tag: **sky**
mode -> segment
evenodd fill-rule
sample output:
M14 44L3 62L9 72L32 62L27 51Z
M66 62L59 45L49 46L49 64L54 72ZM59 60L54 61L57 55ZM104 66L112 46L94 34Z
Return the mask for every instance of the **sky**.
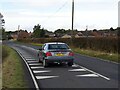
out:
M0 11L3 15L5 20L5 27L6 31L14 31L18 29L18 25L20 25L20 29L27 30L32 32L35 25L40 24L42 28L44 28L50 31L54 31L58 29L71 29L72 19L72 0L0 0ZM110 27L117 28L118 26L118 4L119 0L73 0L75 1L74 24L74 29L81 30L85 30L87 25L89 30L98 29L109 29Z

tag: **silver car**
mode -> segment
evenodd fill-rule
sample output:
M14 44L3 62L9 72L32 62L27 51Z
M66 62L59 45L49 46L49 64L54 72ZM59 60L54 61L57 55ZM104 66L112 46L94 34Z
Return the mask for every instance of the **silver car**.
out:
M52 43L46 43L42 46L43 47L39 49L38 58L39 56L39 62L42 62L44 67L47 67L49 64L54 63L60 64L64 63L69 65L67 66L72 66L73 64L74 56L73 58L74 54L67 44L58 42L54 42Z

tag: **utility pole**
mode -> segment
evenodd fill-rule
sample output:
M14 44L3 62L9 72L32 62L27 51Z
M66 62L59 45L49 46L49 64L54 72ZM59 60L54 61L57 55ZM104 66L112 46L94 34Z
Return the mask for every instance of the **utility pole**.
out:
M73 39L73 35L74 25L74 0L72 0L72 37Z
M86 36L88 39L88 26L86 26Z
M18 25L18 32L20 29L20 25Z
M17 39L18 38L20 30L20 25L18 25L17 35Z
M74 33L73 29L74 31L74 0L72 0L72 25L71 30L72 28L71 33L71 44L73 47L73 43Z
M86 43L87 45L86 45L88 49L88 39L89 39L88 36L88 26L86 26Z

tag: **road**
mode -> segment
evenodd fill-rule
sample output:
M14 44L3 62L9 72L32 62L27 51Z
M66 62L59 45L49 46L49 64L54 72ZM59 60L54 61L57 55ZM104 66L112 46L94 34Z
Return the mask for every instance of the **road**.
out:
M71 67L66 66L68 65L55 65L45 68L43 67L41 63L38 62L37 52L38 52L39 47L26 44L19 44L12 42L8 41L10 42L5 42L3 43L15 49L20 55L23 59L26 65L27 65L34 82L35 86L41 88L40 90L43 88L63 88L76 89L74 88L85 90L82 88L92 88L92 90L96 90L96 88L99 88L100 90L105 89L105 90L109 89L114 90L118 90L120 78L117 77L120 76L119 72L118 74L119 68L118 69L119 64L110 62L103 60L91 57L85 56L79 54L75 54L74 59L75 57L74 65Z

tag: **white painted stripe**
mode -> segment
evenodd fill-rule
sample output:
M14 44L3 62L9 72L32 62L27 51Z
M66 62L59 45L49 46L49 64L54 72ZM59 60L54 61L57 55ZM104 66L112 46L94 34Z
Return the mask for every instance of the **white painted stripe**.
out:
M35 63L33 64L28 64L31 65L42 65L39 63Z
M73 67L77 67L79 66L75 64L73 65L71 66Z
M49 72L51 71L32 71L35 73L42 73Z
M37 60L35 59L30 59L26 58L26 60Z
M31 67L31 69L38 69L43 68L45 67Z
M36 76L37 79L48 79L58 77L60 76Z
M32 57L28 55L23 54L25 55L21 55L26 58L26 57L30 58L28 57Z
M109 80L111 79L107 77L95 72L82 66L78 66L86 70L99 76L107 80Z
M83 75L75 75L78 77L100 77L98 75L94 74L87 74Z
M28 69L33 80L36 90L40 90L37 82L32 72L32 71L29 66L25 59L20 53L21 52L17 51L18 53L24 61L27 66Z
M25 57L25 59L34 59L36 58L30 57Z
M26 61L29 63L37 63L39 61Z
M73 69L68 71L74 72L85 71L87 70L84 69Z

